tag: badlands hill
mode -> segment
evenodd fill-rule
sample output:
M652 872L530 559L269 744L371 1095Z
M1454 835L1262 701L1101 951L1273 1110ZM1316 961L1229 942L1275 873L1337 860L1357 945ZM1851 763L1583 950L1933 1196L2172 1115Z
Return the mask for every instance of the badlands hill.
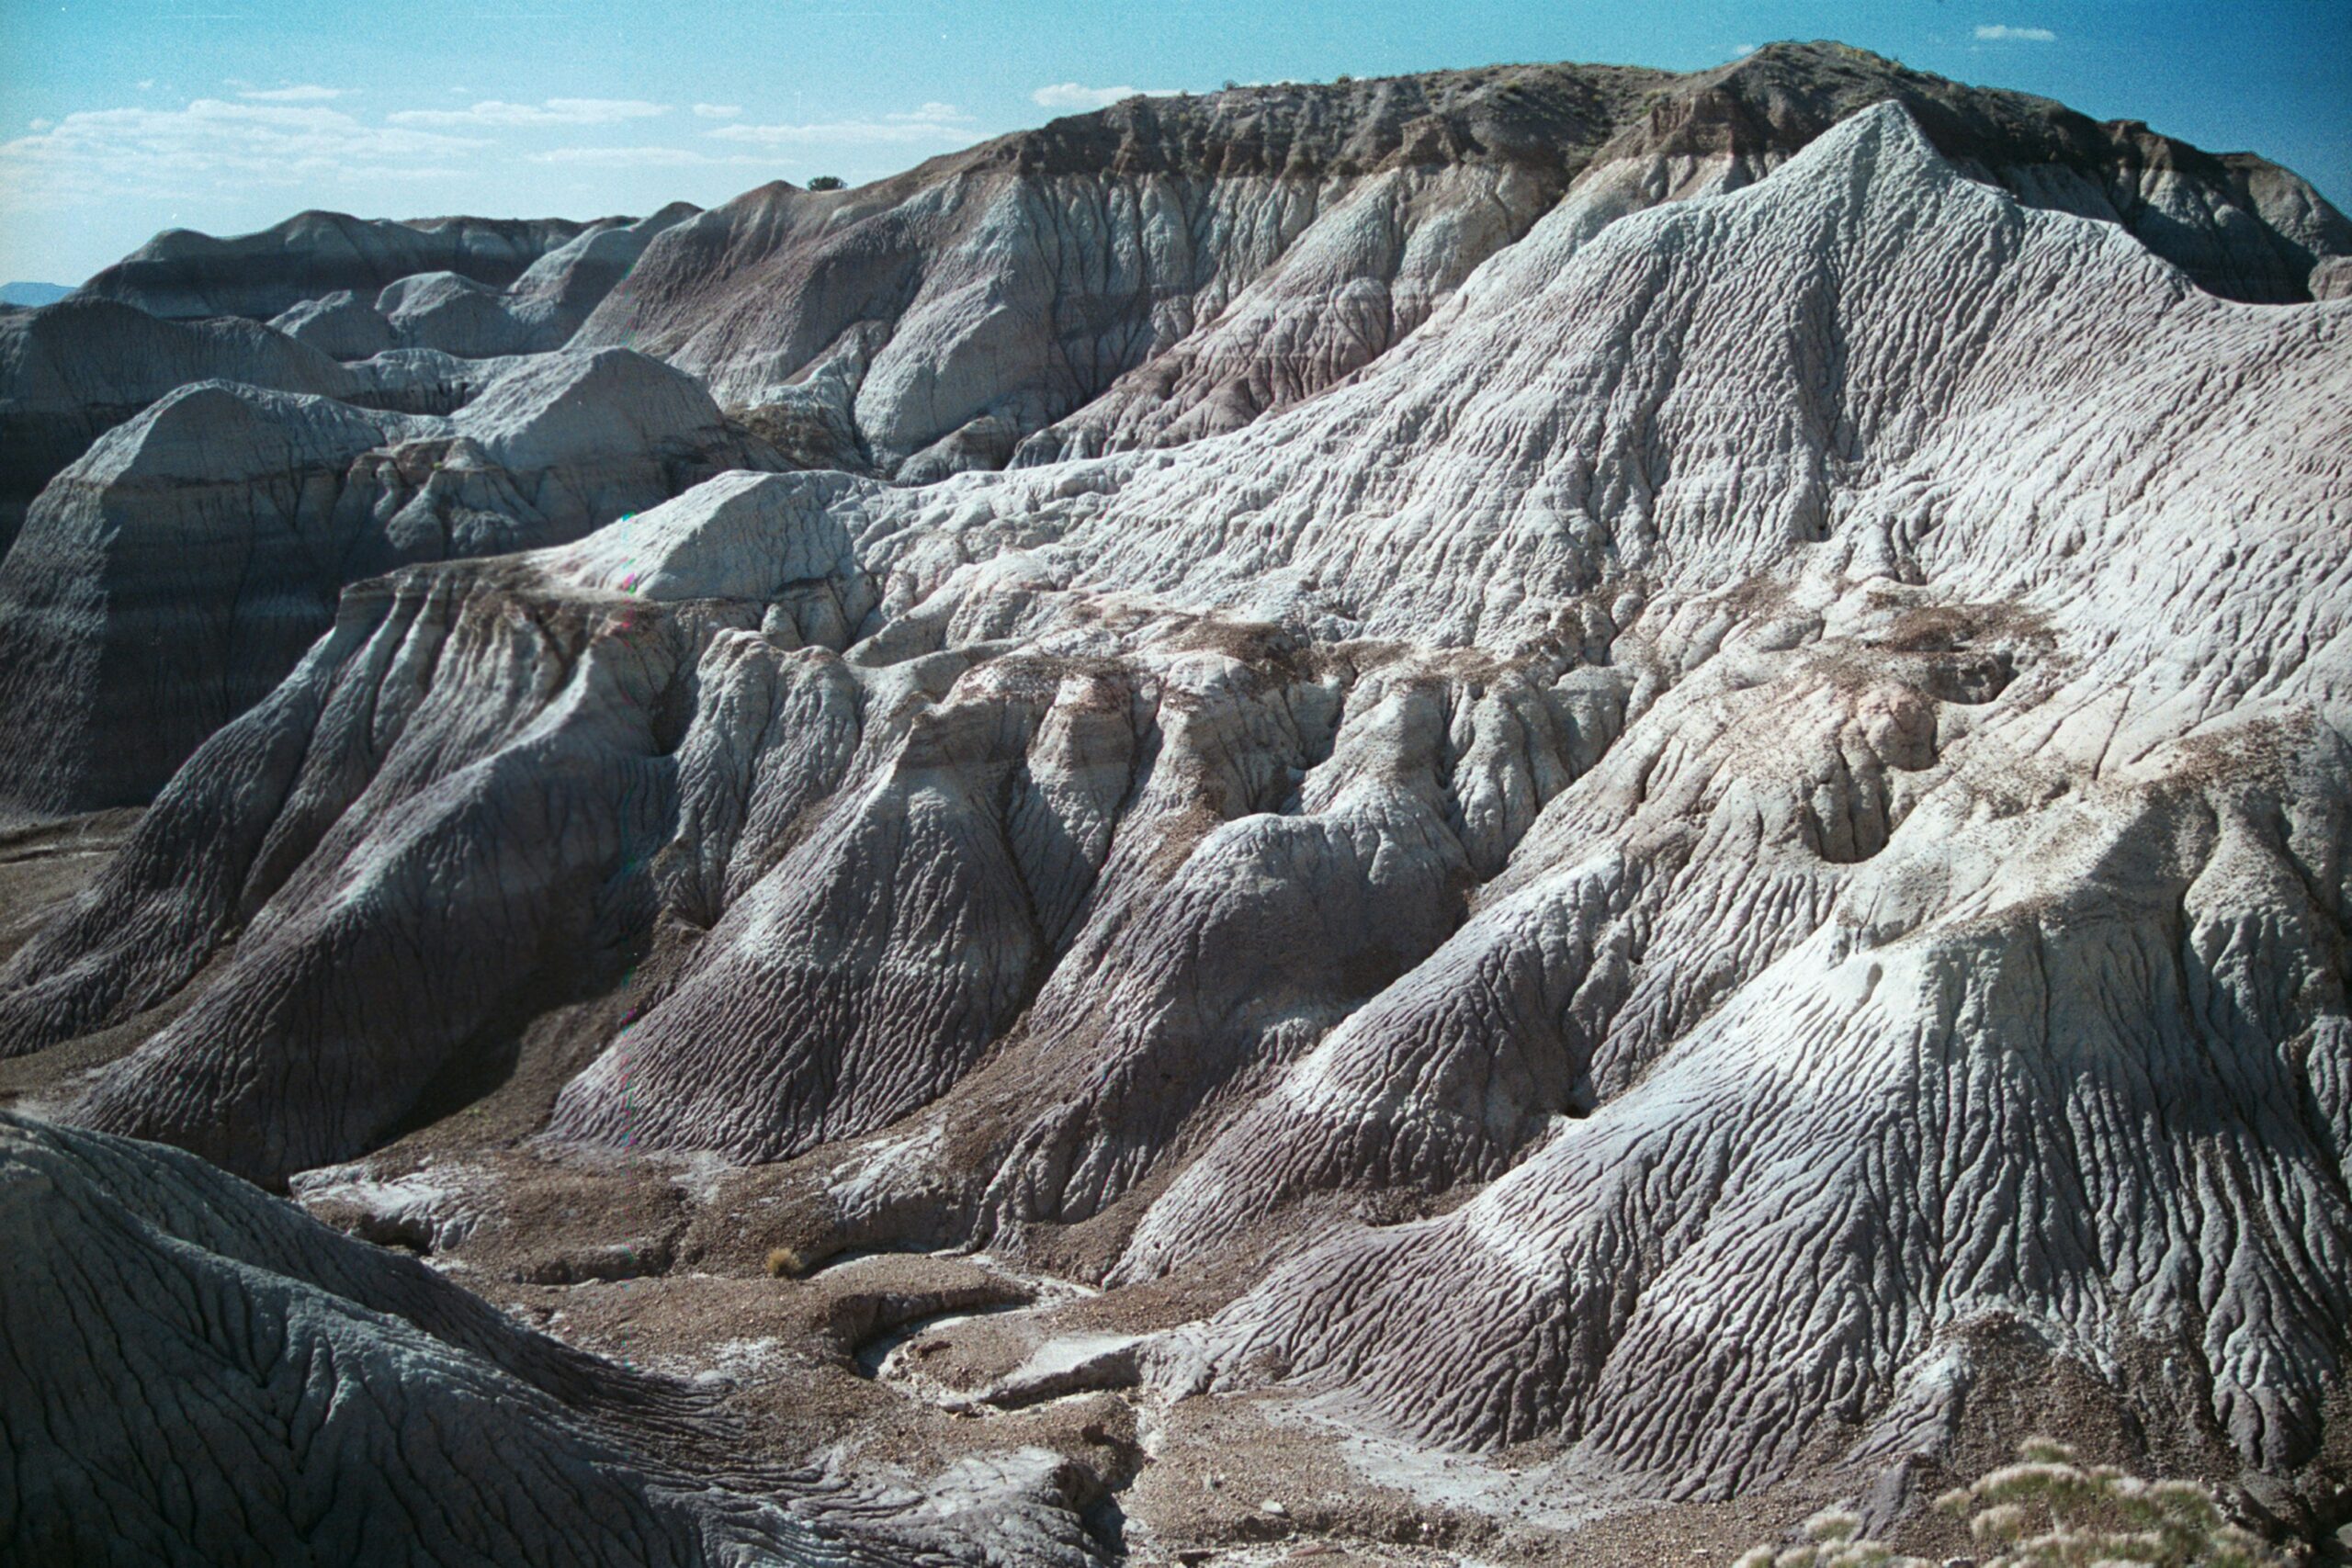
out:
M143 803L201 739L268 691L324 625L336 589L401 560L552 543L661 500L720 466L838 468L910 479L1182 443L1241 427L1354 376L1413 333L1488 259L1510 251L1572 191L1577 239L1634 209L1748 186L1864 104L1898 101L1951 165L2032 206L2109 222L2222 298L2278 303L2331 292L2351 276L2352 227L2299 178L2252 155L2210 155L2131 122L2096 123L2048 101L1955 85L1838 45L1778 45L1695 76L1581 65L1517 67L1131 102L1003 138L856 191L815 194L773 184L706 214L678 203L640 220L374 223L313 212L237 240L166 233L55 308L0 313L0 548L42 507L26 547L0 565L0 818ZM456 418L491 386L574 386L563 411L583 443L622 427L637 481L463 480L477 450L380 413ZM684 370L725 406L650 415L583 412L582 399L635 397L614 378L517 370L526 357L627 347ZM165 394L209 378L335 400L356 413L270 400L207 398L134 425ZM206 495L139 479L173 442L218 449ZM347 434L313 450L322 424Z
M667 231L583 329L582 342L631 344L700 375L726 404L776 404L851 455L905 479L1177 442L1233 429L1337 382L1414 332L1487 256L1518 242L1574 183L1594 224L1642 206L1750 184L1855 109L1889 98L1903 103L1946 157L2032 205L2117 222L2214 293L2252 301L2304 299L2314 263L2352 250L2352 227L2299 178L2256 157L2209 155L2131 122L2098 124L2047 100L1956 85L1837 45L1776 45L1717 71L1690 75L1569 65L1496 68L1333 85L1249 88L1194 98L1144 98L999 140L860 190L821 194L769 185Z
M400 221L361 220L337 213L310 210L257 233L222 239L187 230L169 230L84 284L81 294L129 303L164 320L231 315L266 319L300 302L345 289L373 293L402 277L438 271L497 288L512 283L535 263L595 228L628 224L626 218L589 225L562 220L509 220L460 217Z
M664 1540L769 1530L811 1480L720 1472L723 1421L756 1416L788 1465L829 1454L868 1526L931 1552L1048 1562L1316 1535L1481 1554L1661 1562L1756 1537L1839 1497L1933 1545L1917 1505L2041 1427L2134 1466L2207 1476L2265 1529L2316 1540L2352 1514L2352 300L2333 297L2345 220L2284 171L1812 45L1701 76L1540 67L1119 106L836 196L769 188L655 232L566 351L493 361L445 412L213 380L175 390L101 436L42 491L0 575L0 715L28 913L0 929L0 1089L64 1124L11 1122L20 1162L127 1162L325 1245L215 1165L409 1250L515 1313L733 1386L651 1437L609 1368L550 1393L517 1328L374 1327L390 1388L426 1404L518 1378L562 1405L527 1448L554 1556L590 1556L592 1492ZM305 1322L370 1301L351 1261L298 1292ZM175 1346L211 1330L145 1313L137 1331ZM166 1423L153 1441L201 1469L203 1437ZM968 1504L918 1509L873 1476Z
M517 1325L414 1259L348 1237L179 1152L57 1128L0 1111L0 1205L20 1250L0 1288L13 1368L0 1399L11 1465L0 1487L0 1538L13 1562L91 1564L518 1562L611 1565L752 1563L813 1568L975 1562L1007 1538L1031 1541L1030 1560L1080 1566L1100 1561L1079 1529L1047 1502L1009 1488L922 1508L815 1471L763 1472L718 1455L723 1441L740 1457L746 1435L712 1419L709 1393L615 1367Z

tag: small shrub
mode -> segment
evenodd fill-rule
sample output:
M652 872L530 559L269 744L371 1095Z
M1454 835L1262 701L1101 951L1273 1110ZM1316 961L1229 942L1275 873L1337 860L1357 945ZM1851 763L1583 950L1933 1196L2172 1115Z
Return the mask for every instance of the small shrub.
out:
M845 189L845 181L837 175L818 175L810 180L806 188L812 192L826 192Z
M2253 1535L2227 1521L2211 1495L2197 1484L2177 1481L2148 1483L2110 1466L2082 1467L2071 1449L2041 1438L2020 1445L2020 1461L1938 1499L1938 1508L1957 1517L1969 1517L1972 1538L2002 1552L1991 1567L2041 1568L2085 1562L2143 1565L2147 1568L2277 1568L2282 1561Z
M2037 1438L2020 1445L2020 1461L1938 1498L1938 1510L1968 1519L1971 1538L1996 1554L1984 1560L1982 1568L2072 1568L2084 1563L2108 1568L2283 1568L2284 1561L2245 1530L2227 1522L2213 1497L2199 1485L2182 1482L2146 1483L2112 1467L2082 1468L2071 1449ZM1738 1560L1738 1568L1931 1568L1931 1564L1861 1537L1860 1519L1850 1513L1828 1510L1806 1521L1804 1544L1778 1551L1758 1546Z
M1757 1547L1739 1558L1736 1568L1925 1568L1916 1559L1897 1558L1891 1548L1861 1537L1860 1518L1851 1513L1827 1509L1804 1521L1805 1544L1776 1553L1769 1547Z
M1351 74L1342 73L1335 77L1335 85L1352 85L1354 79Z
M776 1247L767 1253L765 1262L766 1271L770 1277L780 1279L797 1279L807 1272L807 1266L799 1251L788 1247Z

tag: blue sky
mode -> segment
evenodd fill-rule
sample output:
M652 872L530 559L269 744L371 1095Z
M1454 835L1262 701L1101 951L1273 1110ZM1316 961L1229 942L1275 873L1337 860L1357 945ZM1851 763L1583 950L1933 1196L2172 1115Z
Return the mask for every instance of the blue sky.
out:
M1232 80L1321 80L1513 61L1576 60L1703 69L1773 39L1833 37L1958 79L2044 93L2099 118L2132 117L2214 150L2253 149L2301 171L2340 206L2352 206L2352 0L1886 0L1883 3L1524 0L1166 0L1127 6L1043 0L723 0L693 6L586 0L0 0L0 277L75 282L166 226L243 232L310 206L388 217L454 212L581 217L646 210L677 197L707 205L775 177L871 179L983 138L1140 89L1204 91Z

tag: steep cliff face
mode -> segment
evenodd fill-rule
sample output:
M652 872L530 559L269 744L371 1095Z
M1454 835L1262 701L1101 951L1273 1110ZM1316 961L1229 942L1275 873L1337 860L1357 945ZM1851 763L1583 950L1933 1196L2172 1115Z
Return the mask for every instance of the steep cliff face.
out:
M1586 182L1345 384L1217 439L900 488L845 474L728 475L572 545L493 561L415 566L356 590L290 679L190 759L103 877L0 971L0 1043L36 1052L196 987L184 1012L96 1079L76 1114L272 1179L371 1147L515 1018L596 989L658 931L679 954L648 1005L556 1099L555 1135L786 1161L765 1216L804 1250L995 1244L1114 1217L1114 1287L1287 1241L1214 1311L1136 1349L1128 1363L1165 1391L1278 1389L1369 1428L1464 1448L1555 1438L1577 1463L1671 1495L1739 1494L1803 1467L1950 1452L1997 1343L2074 1372L2241 1465L2311 1485L2352 1346L2352 1025L2343 931L2352 909L2351 306L2222 299L2113 222L2026 201L1954 161L1901 104L1879 103L1722 189L1623 216L1625 178ZM1452 1193L1436 1217L1366 1224Z

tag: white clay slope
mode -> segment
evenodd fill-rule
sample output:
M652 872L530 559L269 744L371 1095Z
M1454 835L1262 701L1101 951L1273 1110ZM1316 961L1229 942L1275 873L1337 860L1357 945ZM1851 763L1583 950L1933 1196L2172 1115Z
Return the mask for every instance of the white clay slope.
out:
M189 1010L100 1077L79 1114L273 1179L368 1148L498 1020L595 988L660 921L685 945L669 988L558 1100L557 1134L798 1160L782 1209L806 1250L969 1244L1130 1206L1121 1283L1284 1238L1277 1268L1137 1359L1165 1387L1290 1386L1338 1415L1448 1444L1565 1438L1577 1463L1683 1494L1740 1491L1808 1463L1946 1451L1994 1351L2082 1369L2132 1406L2281 1477L2320 1450L2352 1319L2352 1026L2345 1000L2352 713L2352 305L2245 306L2211 297L2114 225L2034 209L1955 169L1894 104L1857 114L1751 187L1621 218L1575 194L1354 381L1191 446L895 489L834 473L722 478L572 547L411 570L356 592L292 677L189 761L101 881L0 971L0 1049L45 1049L202 980ZM1349 1213L1488 1183L1440 1218L1374 1226Z

